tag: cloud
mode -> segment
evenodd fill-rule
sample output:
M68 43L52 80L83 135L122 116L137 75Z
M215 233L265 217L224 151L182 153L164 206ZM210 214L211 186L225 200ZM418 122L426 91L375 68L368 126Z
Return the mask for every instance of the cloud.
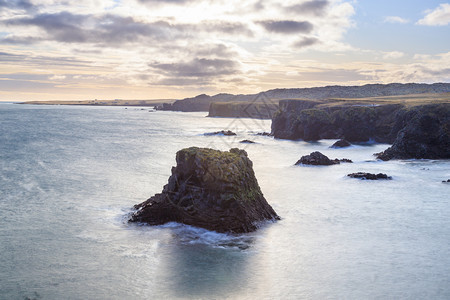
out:
M30 17L22 17L5 20L4 23L10 26L34 26L43 30L47 36L35 37L21 36L9 36L0 41L9 44L31 44L40 41L49 40L66 43L88 43L102 45L114 45L152 41L156 42L178 40L206 33L216 32L231 35L243 35L251 37L253 33L246 24L237 22L215 21L205 21L195 24L172 24L166 21L145 22L136 20L131 17L124 17L111 14L99 15L86 15L74 14L67 12L62 12L53 14L40 14Z
M188 2L193 2L196 0L138 0L140 3L147 4L147 3L152 4L184 4Z
M216 21L205 21L193 27L194 32L202 31L209 32L219 32L228 34L233 35L244 35L249 37L253 36L253 32L250 30L246 24L236 22Z
M414 60L404 64L399 64L381 63L374 65L366 64L360 67L362 74L370 75L377 81L384 83L399 82L403 83L412 82L426 82L430 83L437 82L450 82L450 68L448 67L450 64L450 52L436 55L415 55Z
M302 22L287 20L279 21L270 20L262 21L258 22L258 24L262 25L267 31L272 32L285 34L306 33L311 32L314 26L310 22L306 21L300 21Z
M30 1L26 0L0 0L0 12L2 8L12 9L16 9L29 10L34 8L35 7Z
M28 66L38 68L44 66L50 66L54 67L61 66L82 68L80 67L89 68L93 62L88 60L74 57L58 56L30 55L9 53L7 52L0 52L0 61L5 64L8 63L18 63L22 66Z
M397 51L393 51L391 52L386 52L383 54L383 58L386 59L396 59L400 58L404 56L404 53L402 52Z
M450 4L448 3L442 3L444 4L440 4L440 6L433 10L427 11L427 13L424 18L420 19L416 24L420 25L433 26L444 26L449 24L450 22Z
M374 81L385 82L410 80L442 80L448 77L449 60L416 55L397 51L385 52L367 49L356 49L346 42L348 29L360 30L356 23L355 0L290 0L286 1L266 0L94 0L0 0L0 60L2 64L0 77L3 82L26 81L25 77L14 79L13 73L43 74L44 78L29 79L31 87L38 82L48 84L49 91L54 88L59 95L69 95L67 89L73 88L72 94L96 94L104 90L103 95L117 93L114 97L135 97L134 92L140 90L141 96L169 94L173 97L187 97L186 93L212 93L216 92L247 93L274 88L323 84L356 84ZM389 15L384 22L403 23L409 20ZM18 84L16 91L21 92Z
M195 58L190 61L186 62L170 63L160 63L156 62L149 64L149 67L169 76L182 77L213 77L225 75L235 74L238 70L236 62L231 60L225 59L213 59L199 58Z
M53 80L57 80L59 81L63 80L67 78L65 75L55 75L57 74L54 75L49 77L49 79L53 81Z
M238 55L237 51L224 44L213 44L215 45L207 44L202 44L204 45L199 45L194 49L190 51L190 54L196 57L207 57L211 58L214 57L225 58L238 57Z
M151 38L156 40L172 38L176 28L166 22L160 21L148 23L139 22L130 17L123 17L109 14L101 16L71 14L67 11L54 14L39 14L35 16L10 19L5 21L6 24L12 26L35 26L45 31L47 36L40 39L44 39L67 43L83 43L106 44L116 45L116 44L137 42L144 38ZM15 43L20 43L33 42L36 38L29 39L14 37L15 38L5 39L4 42Z
M374 79L369 75L363 74L361 70L347 69L319 69L319 70L307 72L298 72L299 78L300 81L305 80L309 81L314 80L312 81L327 82L334 82L336 83L341 82L345 82L363 80L369 80Z
M384 20L385 23L393 23L404 24L409 23L409 20L403 18L398 16L386 16Z
M285 12L291 13L302 14L309 14L317 16L321 16L324 15L326 9L330 3L328 0L315 0L311 1L307 1L300 4L299 4L288 6L284 8Z
M294 47L297 48L304 48L320 43L320 40L314 37L306 37L302 39L294 44Z

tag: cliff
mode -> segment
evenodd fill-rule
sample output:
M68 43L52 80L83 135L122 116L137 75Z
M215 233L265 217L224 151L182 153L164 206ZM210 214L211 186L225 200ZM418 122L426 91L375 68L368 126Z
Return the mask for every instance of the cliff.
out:
M245 118L268 119L272 119L273 115L278 109L278 105L274 104L266 103L268 104L260 103L251 103L229 102L216 102L210 104L209 112L208 117L226 117Z
M162 110L174 111L193 112L204 111L208 111L211 103L219 101L230 101L236 98L236 95L226 94L219 94L214 96L210 96L205 94L202 94L192 98L187 98L180 100L178 100L172 103L165 103L161 106L158 106L157 109Z
M382 142L391 143L395 138L397 133L395 128L396 114L403 106L399 104L373 105L349 105L321 106L322 102L317 101L285 100L280 100L280 109L274 115L272 123L272 133L275 138L286 139L302 139L308 141L324 139L345 139L350 142L365 142L372 139L378 142Z
M130 222L143 222L152 225L158 225L170 222L176 222L201 227L219 232L233 232L238 233L254 231L258 228L258 223L262 221L280 219L265 199L258 184L252 167L252 163L244 150L240 150L236 148L226 152L204 148L191 147L178 151L176 155L177 166L172 168L172 174L169 179L168 184L164 186L162 193L155 195L146 201L135 206L137 210L131 217Z
M403 109L397 116L395 128L401 128L398 133L392 146L381 153L377 154L378 158L383 160L398 159L450 159L450 104L445 104L427 105Z
M376 142L389 143L394 144L384 152L378 154L378 158L385 160L394 159L427 158L431 159L450 158L450 108L449 93L442 97L432 100L422 101L428 104L415 101L409 102L399 102L391 104L362 104L357 102L347 103L338 102L334 103L320 101L300 100L280 100L280 109L275 113L272 123L272 133L275 138L288 139L302 139L308 141L324 139L345 139L351 142L365 142L372 140Z
M162 110L183 111L187 112L192 111L209 111L210 103L221 102L261 103L265 104L276 105L278 100L287 99L295 99L324 100L332 98L353 98L376 97L417 94L450 92L450 83L419 84L413 83L404 84L396 83L390 84L371 84L360 86L332 86L308 88L275 89L255 94L240 95L226 94L218 94L214 96L209 96L204 94L191 98L187 98L175 101L173 104L167 103L157 107Z

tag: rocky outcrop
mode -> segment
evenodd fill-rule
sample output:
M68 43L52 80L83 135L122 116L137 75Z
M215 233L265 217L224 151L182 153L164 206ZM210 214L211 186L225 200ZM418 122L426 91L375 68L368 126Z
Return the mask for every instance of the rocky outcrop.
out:
M233 136L237 135L237 134L229 130L222 130L220 131L208 133L203 134L206 135L220 135L229 136Z
M332 160L323 154L317 151L313 152L309 155L303 156L294 164L297 165L301 165L299 164L308 165L330 165L339 164L342 162L352 163L352 161L348 159L334 159Z
M351 146L351 143L346 140L342 139L337 141L331 146L329 147L331 148L345 148Z
M146 201L135 206L137 210L131 217L130 222L143 222L152 225L158 225L170 222L177 222L200 227L219 232L227 232L242 233L257 230L259 222L267 220L275 220L279 218L275 212L265 199L256 180L252 164L245 151L234 148L227 152L204 148L191 147L178 151L176 155L177 166L172 168L172 172L168 184L164 186L162 193L155 195Z
M272 120L272 133L274 138L311 141L323 139L345 139L350 142L366 142L372 139L378 142L393 142L397 133L393 130L396 118L396 114L402 107L402 105L396 104L375 106L349 105L323 106L323 103L318 101L298 100L281 100L279 104L280 108Z
M208 117L225 117L244 118L267 119L272 119L273 114L278 110L278 104L269 102L265 103L239 102L214 102L210 104Z
M241 140L240 143L254 144L256 142L249 140L245 139L247 140Z
M275 116L272 123L272 132L275 138L312 140L327 139L345 139L351 142L366 142L370 140L377 142L393 144L389 149L376 155L380 159L384 160L395 159L450 159L450 103L431 104L411 106L399 104L389 104L374 106L363 106L347 105L325 106L310 101L294 100L281 100L280 109Z
M259 132L257 133L256 134L256 135L263 136L272 136L272 134L268 132Z
M391 180L392 178L392 177L382 173L374 174L370 173L359 172L355 173L349 174L347 176L352 178L356 178L366 180L376 180L380 179Z
M400 129L396 138L392 146L383 152L376 154L378 158L383 160L398 159L450 159L450 104L437 104L433 105L418 106L406 109L399 114L395 126Z

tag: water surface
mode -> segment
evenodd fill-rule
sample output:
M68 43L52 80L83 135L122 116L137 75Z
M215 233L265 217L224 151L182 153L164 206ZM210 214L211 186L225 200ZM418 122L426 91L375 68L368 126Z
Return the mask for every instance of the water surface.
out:
M450 178L450 161L414 160L384 162L376 161L372 154L384 150L388 145L356 145L346 149L329 149L335 140L326 140L315 143L278 140L254 134L270 130L270 121L243 119L206 118L204 113L151 112L147 109L114 107L43 106L0 104L0 299L178 299L380 299L450 299L450 214L448 197L450 185L440 181ZM237 236L221 234L173 223L158 227L140 226L125 222L134 205L161 191L175 162L175 151L188 146L210 147L223 150L233 147L245 148L254 164L255 172L264 195L283 220L267 224L255 233ZM297 159L313 151L320 151L331 158L350 158L355 163L324 167L293 166ZM393 175L393 181L363 181L347 178L346 174L360 171ZM220 131L228 128L238 133L238 137L204 136L205 132ZM239 144L242 139L252 139L257 144Z

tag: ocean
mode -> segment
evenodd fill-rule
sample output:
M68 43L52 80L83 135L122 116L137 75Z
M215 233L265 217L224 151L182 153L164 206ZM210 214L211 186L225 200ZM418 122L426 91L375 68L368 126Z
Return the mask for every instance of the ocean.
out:
M386 149L389 145L372 143L355 145L345 149L330 149L335 140L313 142L279 140L255 134L270 130L270 120L215 118L205 117L206 113L154 112L149 108L123 107L41 106L0 103L0 299L370 299L450 299L450 184L441 182L450 178L450 160L415 160L377 161L372 154ZM160 192L168 179L178 150L189 146L207 147L224 150L236 147L245 149L253 163L257 179L267 200L282 219L275 223L267 222L257 232L242 235L222 234L174 223L154 227L127 223L133 206ZM348 158L355 162L331 166L294 166L299 157L318 150L331 158ZM359 171L389 174L394 180L376 181L351 179L345 175ZM228 129L236 132L237 136L208 136L203 134ZM255 144L238 143L245 139L254 140Z

